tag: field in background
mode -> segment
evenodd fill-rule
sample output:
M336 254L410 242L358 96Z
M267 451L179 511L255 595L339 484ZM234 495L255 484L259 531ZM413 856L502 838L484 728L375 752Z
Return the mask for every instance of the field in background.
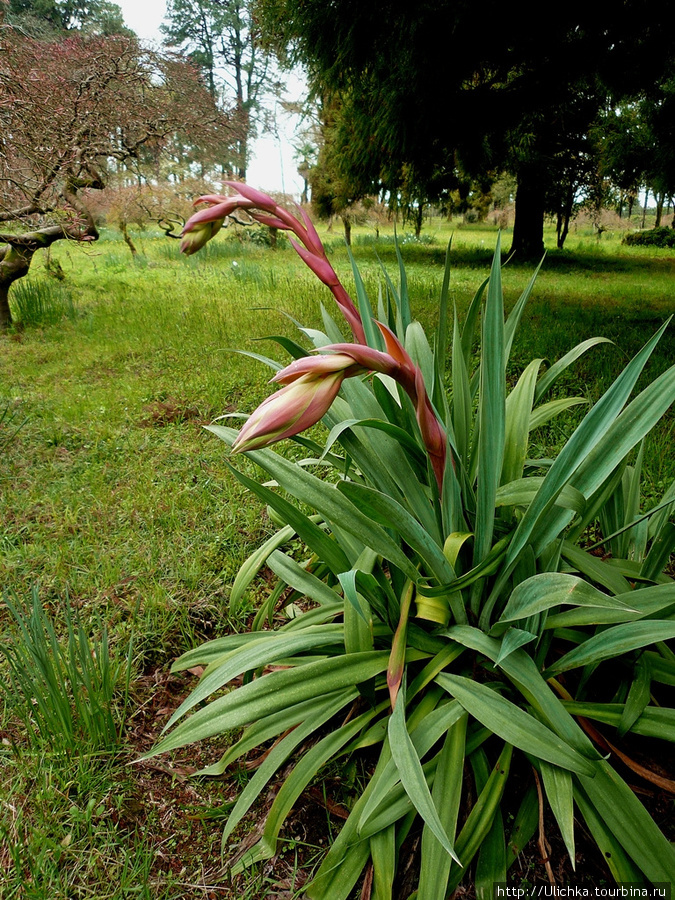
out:
M278 251L222 233L197 257L180 258L177 242L147 231L134 237L140 252L134 260L118 234L106 232L102 241L88 248L56 245L51 252L67 276L61 283L45 275L44 261L37 258L20 312L41 322L0 337L0 587L25 604L35 584L47 613L62 627L66 596L92 634L107 622L113 655L124 656L133 631L133 661L125 738L116 754L55 759L46 741L29 750L5 698L0 754L0 896L41 898L210 897L238 898L283 897L316 851L310 836L335 827L325 810L309 831L288 835L287 852L273 875L264 870L229 890L221 873L218 834L237 779L204 785L186 779L191 770L219 756L219 747L206 747L200 760L184 757L131 767L126 764L150 745L191 681L166 674L171 660L197 642L244 626L264 583L251 593L249 608L234 622L227 612L229 585L239 565L270 529L262 509L227 475L222 444L201 427L221 415L250 412L268 392L266 366L232 349L286 358L272 342L254 340L269 334L298 338L290 316L309 326L320 326L320 301L330 307L331 299L281 238ZM599 241L590 230L571 233L565 252L551 251L544 263L510 365L511 378L533 357L556 358L585 338L601 334L617 342L597 348L568 374L563 387L594 400L674 309L674 252L622 248L619 235L605 233ZM447 241L453 232L453 296L460 316L487 271L497 232L493 227L459 227L433 220L418 242L400 234L413 308L425 325L433 324ZM374 301L382 281L379 258L396 281L396 258L391 233L353 229L354 252ZM645 453L646 496L661 492L675 476L672 409ZM545 456L558 448L576 422L573 415L535 434L532 456ZM511 262L504 269L505 300L510 307L530 278L532 267ZM671 326L650 362L643 384L675 360L675 326ZM337 269L349 285L350 265L337 227L325 237ZM217 814L202 820L210 805ZM49 313L50 295L58 313Z

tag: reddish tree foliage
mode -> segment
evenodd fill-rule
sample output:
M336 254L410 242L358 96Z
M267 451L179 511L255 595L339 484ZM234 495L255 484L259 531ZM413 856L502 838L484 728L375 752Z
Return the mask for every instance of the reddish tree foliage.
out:
M12 322L7 292L12 282L28 273L34 253L58 240L93 241L99 236L87 202L87 192L105 187L110 167L135 160L151 172L161 153L170 144L222 146L234 139L228 118L217 109L193 68L179 58L142 50L134 38L72 36L54 43L34 40L0 23L0 329ZM12 231L6 231L1 223L12 223Z

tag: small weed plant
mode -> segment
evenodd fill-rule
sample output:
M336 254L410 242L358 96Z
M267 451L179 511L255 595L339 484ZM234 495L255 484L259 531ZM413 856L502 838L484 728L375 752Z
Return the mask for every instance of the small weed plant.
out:
M65 637L60 640L54 621L45 610L35 587L29 604L25 605L6 594L4 600L13 624L0 645L0 651L8 666L9 676L0 686L7 711L19 721L32 749L49 746L56 756L73 757L117 750L121 742L125 709L127 705L132 662L132 644L130 640L125 656L118 660L112 658L106 627L102 626L100 638L93 638L71 605L65 605Z
M15 319L24 327L30 327L54 324L64 318L72 319L75 315L75 308L72 296L69 290L57 281L41 278L37 279L23 279L12 286L11 301L15 311Z
M675 401L675 365L634 395L634 389L667 323L661 327L584 416L555 458L529 458L530 432L585 401L551 391L565 370L604 339L591 337L549 366L535 358L511 386L505 377L521 316L534 284L534 277L505 319L498 244L489 278L479 287L462 323L448 306L449 266L441 289L436 332L431 341L411 314L404 266L397 286L383 273L386 288L377 301L377 318L355 265L356 303L351 300L331 266L313 226L244 184L236 195L201 198L207 203L186 225L183 249L200 250L233 211L243 209L263 224L287 230L299 255L332 293L353 338L347 342L336 319L323 309L323 330L299 328L315 349L283 339L295 359L286 367L267 359L281 389L262 403L238 432L220 423L209 430L263 470L259 482L229 463L233 476L266 504L279 529L241 566L229 598L235 613L256 575L267 565L277 580L248 632L221 637L183 655L173 668L205 667L200 683L171 718L153 753L162 753L239 728L242 735L205 774L218 774L254 748L269 748L229 815L223 839L227 841L276 772L287 770L257 840L236 863L236 870L275 856L281 828L293 805L324 766L365 752L372 761L366 783L305 893L313 900L347 900L365 870L371 897L392 898L397 874L409 864L410 836L420 829L417 885L406 896L442 900L471 879L479 897L491 897L494 882L506 882L515 859L548 813L555 821L571 862L575 866L575 820L582 820L612 876L619 882L675 882L675 849L618 770L616 759L637 777L672 792L674 783L632 759L629 750L641 736L668 746L675 740L675 654L675 583L664 571L675 544L675 484L646 512L641 512L640 485L643 440ZM291 437L302 451L290 460L268 446ZM320 419L329 431L323 443L301 433Z

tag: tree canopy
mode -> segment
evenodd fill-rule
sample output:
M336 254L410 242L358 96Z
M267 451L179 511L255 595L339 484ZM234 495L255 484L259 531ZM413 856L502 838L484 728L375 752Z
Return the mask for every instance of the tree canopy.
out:
M338 95L342 111L337 124L339 164L364 191L383 186L395 194L407 178L420 197L437 198L454 185L459 165L470 176L491 169L509 170L518 180L515 247L523 255L537 254L542 248L542 226L547 186L557 175L556 162L563 160L573 134L586 133L599 111L611 102L649 90L664 78L674 57L675 39L664 5L645 0L630 0L610 6L577 2L561 3L550 17L528 2L505 4L490 0L480 4L434 0L418 5L391 0L375 5L353 0L260 0L268 40L307 66L315 91Z
M245 179L250 140L254 137L262 116L262 99L270 86L269 55L257 42L252 0L168 0L166 22L162 27L168 45L183 50L202 72L206 83L214 99L230 110L238 122L239 137L233 160L223 160L226 170Z

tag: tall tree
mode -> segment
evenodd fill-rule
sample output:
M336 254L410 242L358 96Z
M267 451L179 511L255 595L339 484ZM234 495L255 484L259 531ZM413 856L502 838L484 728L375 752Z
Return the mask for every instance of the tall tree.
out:
M131 34L124 24L123 15L119 5L109 0L9 0L8 19L10 24L18 25L32 33L44 34L49 32L78 31L109 36L116 34Z
M508 167L518 179L514 247L521 256L537 255L542 251L546 187L552 172L549 163L564 143L565 110L571 95L587 89L595 100L595 111L589 103L587 128L607 96L628 96L658 80L675 55L675 37L664 5L653 0L627 0L610 8L572 0L558 6L554 17L535 14L530 3L492 0L471 4L450 0L432 0L420 5L388 0L373 5L354 0L260 0L269 40L288 47L291 58L305 62L314 85L340 93L352 139L344 144L343 166L359 169L393 190L401 184L406 165L414 168L417 182L435 193L454 178L457 157L468 172Z
M167 19L162 28L167 44L187 52L194 63L201 68L212 96L226 108L234 107L234 119L240 130L235 157L231 162L231 170L241 178L245 178L251 141L261 121L263 96L269 87L269 55L257 43L252 0L168 0Z
M124 37L88 37L75 35L55 41L36 40L8 26L0 31L0 269L0 329L11 323L9 292L11 284L28 273L35 252L63 239L77 242L97 240L98 234L87 200L89 191L104 188L111 167L153 160L177 138L186 141L217 141L229 125L191 67L178 58L141 51L136 40Z

